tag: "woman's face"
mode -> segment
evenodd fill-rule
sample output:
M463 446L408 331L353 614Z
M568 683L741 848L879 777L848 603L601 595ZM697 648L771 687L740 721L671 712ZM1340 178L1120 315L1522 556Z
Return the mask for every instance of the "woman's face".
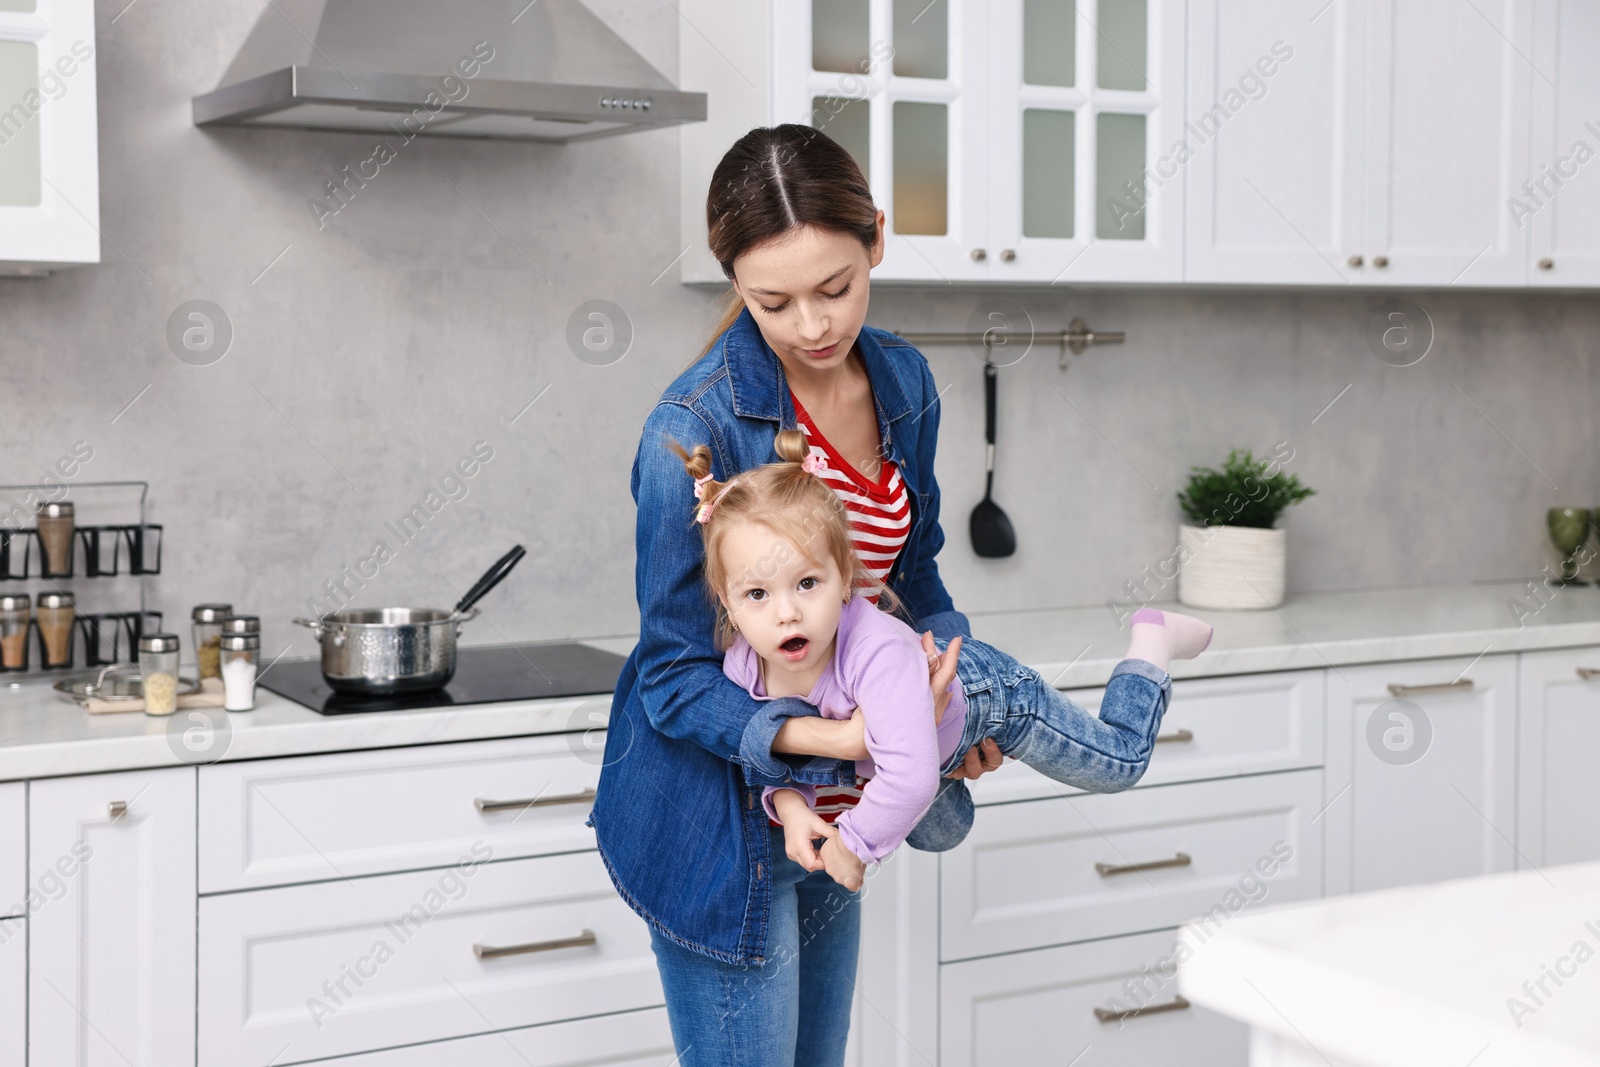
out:
M884 213L878 212L875 246L869 252L855 236L810 225L801 226L757 246L733 260L734 285L766 339L790 374L805 377L831 371L843 365L864 322L868 304L869 271L882 260Z

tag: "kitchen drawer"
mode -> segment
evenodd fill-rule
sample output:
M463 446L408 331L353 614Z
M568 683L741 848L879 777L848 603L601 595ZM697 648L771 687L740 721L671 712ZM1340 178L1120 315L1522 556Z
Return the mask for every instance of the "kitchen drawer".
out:
M27 980L27 925L24 919L0 919L0 1067L26 1067Z
M617 897L596 851L204 897L199 908L199 1063L258 1066L288 1063L660 1005L664 1003L645 924ZM481 958L476 948L544 945L573 940L590 942Z
M202 893L349 877L455 864L477 844L502 859L594 848L594 835L585 825L601 768L576 754L568 736L558 735L211 765L200 770L200 889ZM531 806L481 810L479 802L531 802Z
M439 1067L444 1064L478 1067L677 1067L665 1007L511 1030L448 1041L415 1045L323 1061L318 1067Z
M1133 1065L1180 1064L1184 1067L1247 1067L1249 1029L1242 1023L1180 1000L1176 975L1176 931L1164 931L944 965L941 969L941 1067L1129 1067ZM1094 1010L1111 1013L1164 1008L1103 1021Z
M27 875L26 860L27 840L26 782L0 783L0 916L26 915Z
M1321 669L1219 678L1176 680L1150 765L1139 784L1143 786L1315 767L1324 763L1325 679ZM977 805L1075 794L1081 791L1058 783L1016 761L1008 760L1002 768L968 784ZM1073 700L1097 714L1104 688L1066 691Z
M1156 787L1109 795L1089 794L980 808L966 846L941 856L941 958L949 961L1174 926L1207 913L1223 918L1245 907L1319 897L1323 888L1320 828L1311 821L1319 811L1321 771L1313 770Z

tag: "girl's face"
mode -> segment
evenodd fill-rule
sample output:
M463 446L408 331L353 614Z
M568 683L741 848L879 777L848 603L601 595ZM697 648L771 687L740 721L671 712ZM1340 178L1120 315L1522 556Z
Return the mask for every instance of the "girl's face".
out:
M855 236L810 225L801 226L753 248L734 260L734 286L789 375L803 378L836 369L844 363L864 322L868 304L869 271L882 260L884 213L878 211L876 244L869 252Z
M758 522L741 522L726 531L719 545L729 585L720 598L735 626L766 663L768 671L783 671L789 684L784 688L809 691L830 659L846 593L845 580L831 554L823 551L823 535L815 535L809 548L822 562L812 560L785 536Z

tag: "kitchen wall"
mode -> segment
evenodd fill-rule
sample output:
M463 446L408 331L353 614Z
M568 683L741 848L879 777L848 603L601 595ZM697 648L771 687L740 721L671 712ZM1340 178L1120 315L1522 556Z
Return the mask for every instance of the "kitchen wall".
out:
M375 136L194 128L189 98L214 86L263 5L262 0L117 2L98 7L102 264L41 279L0 279L0 481L31 481L81 439L94 451L75 479L145 478L168 537L157 605L182 618L194 601L226 599L265 618L267 655L313 647L287 620L383 539L393 550L361 602L447 605L505 548L520 540L530 553L469 634L476 641L626 633L636 629L629 474L640 426L660 391L698 350L715 315L716 294L679 286L668 268L680 251L675 131L660 131L565 147L420 139L404 146L335 216L317 219L324 183L374 153ZM1016 299L1045 330L1074 317L1130 335L1126 345L1092 349L1063 374L1047 346L1001 372L997 498L1015 522L1021 548L1007 561L980 561L970 552L965 519L983 491L980 362L959 347L926 351L945 396L939 467L948 542L940 563L958 605L969 612L1107 602L1172 551L1179 514L1174 497L1190 464L1220 462L1230 446L1292 447L1291 469L1319 491L1289 516L1292 591L1455 583L1533 575L1554 558L1542 531L1546 506L1600 504L1595 418L1600 301L1589 297L1421 293L1437 339L1421 363L1400 369L1377 359L1366 338L1379 295L1369 293L878 291L869 321L892 328L961 329L983 300ZM622 306L636 334L629 354L607 367L578 360L565 338L569 315L594 298ZM197 298L222 307L235 335L224 359L206 367L182 363L167 346L168 316ZM674 6L591 0L594 9L670 77L676 75ZM493 452L478 471L408 544L388 530L476 448Z

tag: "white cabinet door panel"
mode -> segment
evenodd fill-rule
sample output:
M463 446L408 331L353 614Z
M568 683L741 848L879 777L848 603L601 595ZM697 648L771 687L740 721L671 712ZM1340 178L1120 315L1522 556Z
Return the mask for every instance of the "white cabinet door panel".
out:
M1600 810L1593 785L1593 758L1600 749L1600 649L1524 653L1520 658L1519 743L1518 867L1527 868L1600 860Z
M0 915L24 915L26 911L27 879L27 833L26 782L0 784Z
M27 1060L27 925L24 919L0 919L0 1067L25 1067Z
M30 783L30 865L36 884L43 885L47 870L56 875L46 899L29 915L29 1063L135 1067L170 1067L195 1061L195 771L186 767L44 780Z
M1513 870L1516 803L1517 660L1515 655L1483 655L1475 660L1467 658L1334 668L1329 671L1329 747L1325 801L1329 892L1363 891Z
M941 1067L1126 1067L1171 1064L1187 1067L1247 1067L1248 1027L1183 1001L1178 993L1176 933L1165 931L945 965L941 972ZM1146 1009L1136 1017L1101 1019L1096 1010L1107 1014Z
M1113 795L1090 794L980 808L966 846L941 856L941 954L947 961L1173 926L1221 907L1228 914L1248 906L1318 897L1322 891L1321 841L1313 820L1320 802L1321 771L1313 770L1139 789Z
M1535 49L1532 55L1533 135L1532 150L1507 208L1513 212L1518 228L1531 235L1532 249L1528 283L1535 286L1600 286L1600 65L1594 62L1596 48L1600 45L1600 6L1588 0L1538 0L1535 9Z
M439 1067L444 1064L478 1067L678 1067L664 1007L540 1026L503 1030L498 1033L404 1047L322 1061L322 1067Z

